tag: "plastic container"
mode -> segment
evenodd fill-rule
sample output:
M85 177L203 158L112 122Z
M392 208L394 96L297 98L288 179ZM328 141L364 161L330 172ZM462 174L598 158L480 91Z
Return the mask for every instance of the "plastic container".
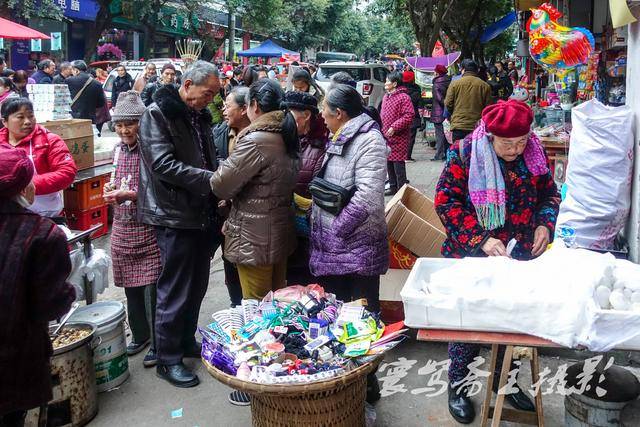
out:
M64 191L64 203L65 209L73 211L84 211L104 206L105 204L103 197L103 188L110 178L110 174L105 174L74 183Z
M91 238L94 239L102 236L108 233L108 205L104 205L99 207L93 208L85 211L67 210L66 212L66 216L68 223L70 229L82 231L88 229L97 224L102 224L101 228L91 234Z
M126 352L126 342L124 326L124 320L126 315L124 305L115 301L106 301L92 304L78 309L70 319L75 322L86 322L94 324L98 328L96 332L101 341L94 351L94 360L98 392L108 391L120 385L129 378L128 360Z
M404 305L405 325L412 328L427 329L478 330L500 332L517 332L512 329L505 328L501 329L488 324L482 316L462 311L458 307L446 308L436 308L429 306L432 295L424 291L425 284L428 283L431 274L439 270L452 266L460 260L439 258L418 258L400 294Z

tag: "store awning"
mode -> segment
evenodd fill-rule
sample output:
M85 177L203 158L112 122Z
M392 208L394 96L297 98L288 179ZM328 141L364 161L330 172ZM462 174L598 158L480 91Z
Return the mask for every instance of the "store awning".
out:
M433 71L437 65L443 65L446 67L448 67L455 63L461 56L461 52L457 51L443 56L435 57L409 57L405 58L406 62L413 68L417 69L421 71Z
M243 57L277 57L279 58L286 54L296 54L298 53L287 49L280 46L274 42L272 40L268 39L260 45L254 48L241 51L237 52L237 55Z
M0 38L7 39L16 39L20 40L33 39L39 39L48 40L51 38L47 35L22 25L16 23L6 19L0 17Z
M492 24L487 27L482 34L480 39L480 43L485 44L492 40L508 29L512 25L516 22L517 18L517 14L515 11L511 11L511 12Z

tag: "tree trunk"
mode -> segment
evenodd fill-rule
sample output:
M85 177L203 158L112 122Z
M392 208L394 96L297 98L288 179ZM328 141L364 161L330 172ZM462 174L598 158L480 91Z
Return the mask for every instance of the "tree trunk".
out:
M156 25L145 24L144 40L144 44L143 57L147 60L153 58L154 50L154 43L156 32Z
M102 34L111 24L113 17L109 8L110 1L105 2L99 2L100 7L96 16L95 25L92 32L88 33L85 43L85 50L84 59L88 64L96 54L96 49Z
M440 32L442 24L452 7L454 0L407 0L406 5L415 35L417 40L420 45L420 52L421 56L430 56L440 36Z
M228 49L228 61L233 61L235 53L235 38L236 16L234 10L229 10L228 15L228 38L229 42Z

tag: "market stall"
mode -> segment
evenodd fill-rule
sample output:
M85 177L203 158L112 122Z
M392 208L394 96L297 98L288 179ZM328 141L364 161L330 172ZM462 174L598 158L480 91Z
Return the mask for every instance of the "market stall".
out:
M270 293L261 301L244 299L241 306L217 312L212 315L213 322L200 331L203 336L202 358L206 368L215 379L251 395L253 426L315 426L320 418L325 425L347 426L364 425L367 375L376 369L382 354L404 340L402 322L387 326L364 308L363 301L343 303L317 285L293 286Z

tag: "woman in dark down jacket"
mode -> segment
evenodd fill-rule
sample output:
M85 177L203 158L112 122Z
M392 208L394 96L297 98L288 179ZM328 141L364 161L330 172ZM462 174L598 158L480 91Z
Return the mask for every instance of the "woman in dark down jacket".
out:
M309 191L309 184L321 169L328 143L328 130L317 108L317 99L309 93L292 91L285 94L285 103L295 118L300 142L301 169L298 174L294 197L294 202L296 209L296 228L298 239L297 249L288 260L287 273L287 284L305 284L314 283L317 279L309 272L309 233L310 229L309 222L311 199L311 195Z

